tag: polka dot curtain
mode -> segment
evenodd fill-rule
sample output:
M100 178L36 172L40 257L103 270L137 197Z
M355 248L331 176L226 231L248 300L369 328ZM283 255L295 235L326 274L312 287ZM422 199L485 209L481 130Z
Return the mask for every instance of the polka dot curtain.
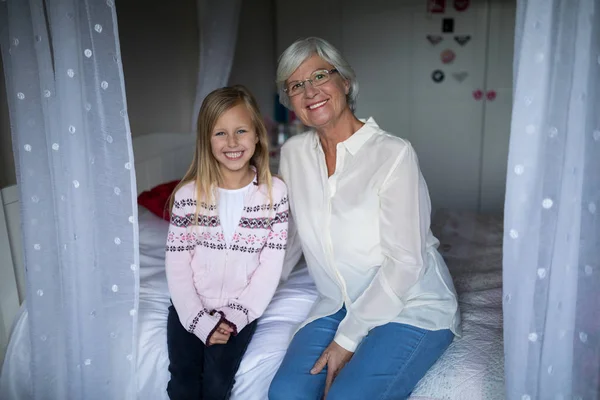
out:
M203 100L210 92L228 84L230 74L235 53L239 17L241 6L241 0L197 0L198 21L200 49L199 54L199 66L195 101L191 124L192 133L197 131L197 117ZM249 27L241 27L246 30Z
M26 303L28 308L32 354L31 373L34 398L61 399L134 399L138 279L136 183L118 37L116 12L113 0L68 0L46 1L0 0L0 26L3 64L5 69L14 149L20 193L24 254L27 277Z
M505 210L504 265L504 333L507 399L525 400L542 399L596 400L600 398L600 56L600 0L520 0L518 4L515 49L515 91L512 121Z

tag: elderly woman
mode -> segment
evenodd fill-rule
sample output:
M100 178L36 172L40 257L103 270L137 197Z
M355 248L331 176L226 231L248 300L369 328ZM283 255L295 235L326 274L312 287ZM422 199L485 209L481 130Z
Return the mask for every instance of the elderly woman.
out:
M269 390L270 400L321 399L324 395L328 400L405 399L459 333L460 319L456 295L447 267L436 249L439 243L430 230L430 201L426 184L420 171L416 154L410 143L381 129L372 118L362 122L354 116L358 89L355 73L337 49L323 39L309 38L294 42L280 57L277 72L277 82L282 103L293 111L312 130L288 140L281 152L280 172L288 186L294 227L288 242L287 265L294 265L303 253L319 294L308 318L296 333Z

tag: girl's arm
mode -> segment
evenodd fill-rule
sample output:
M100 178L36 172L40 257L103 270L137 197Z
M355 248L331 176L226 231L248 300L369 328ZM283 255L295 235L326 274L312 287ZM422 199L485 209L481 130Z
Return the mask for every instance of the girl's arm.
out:
M271 228L266 242L259 256L259 265L252 276L248 285L237 299L230 301L228 305L218 310L224 314L226 320L234 330L234 335L241 331L244 327L262 315L272 298L280 280L287 242L289 209L288 203L287 190L284 183L276 179L273 186L274 198L274 215L271 221Z
M218 313L210 313L204 306L196 291L193 279L191 264L196 243L196 236L191 233L194 227L192 223L195 211L192 190L184 186L176 193L174 205L172 210L166 248L166 272L169 290L171 295L171 300L177 312L182 326L202 340L208 346L209 340L216 328L223 319L222 315Z

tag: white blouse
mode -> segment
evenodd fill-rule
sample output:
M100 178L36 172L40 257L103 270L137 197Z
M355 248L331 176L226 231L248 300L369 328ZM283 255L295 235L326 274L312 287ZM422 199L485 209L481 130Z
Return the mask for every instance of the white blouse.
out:
M225 241L228 247L240 221L244 205L244 198L250 187L253 183L239 189L228 189L218 188L218 212L220 221L223 231Z
M285 143L281 151L280 172L288 187L291 213L284 277L288 275L303 253L311 275L315 281L319 296L308 318L301 327L316 319L335 313L345 304L348 313L339 326L334 340L347 350L353 351L372 328L391 322L404 323L430 330L450 329L460 336L460 317L456 293L445 262L436 250L439 242L430 231L431 206L427 187L419 168L416 154L409 142L386 133L371 118L347 140L337 145L335 174L328 178L324 154L317 134L312 131L293 137Z

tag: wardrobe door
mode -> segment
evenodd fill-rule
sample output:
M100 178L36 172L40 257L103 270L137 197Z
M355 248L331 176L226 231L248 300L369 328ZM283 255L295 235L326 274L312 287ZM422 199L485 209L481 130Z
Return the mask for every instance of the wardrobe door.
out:
M496 1L490 2L490 19L487 58L486 86L488 97L485 104L483 139L483 148L481 190L481 211L488 212L498 212L503 210L504 203L508 153L512 107L513 65L514 37L516 6L516 0L507 0L500 2Z
M342 35L344 53L355 70L360 84L357 115L363 117L373 116L383 129L411 141L418 153L422 170L428 184L434 210L441 207L476 210L479 205L483 111L483 97L474 98L472 93L485 90L485 63L487 39L487 0L472 0L466 10L457 9L451 0L446 0L444 13L429 13L424 0L349 0L344 2L342 17L343 26Z
M488 2L484 0L471 0L469 8L459 12L453 7L454 1L447 0L445 14L429 14L423 1L413 12L413 52L406 55L412 60L410 85L406 89L410 91L410 138L418 153L421 167L429 188L433 209L444 208L468 210L477 210L479 205L483 114L484 100L488 13ZM441 36L441 42L432 45L427 39L428 35ZM450 19L453 27L447 22L445 27L453 32L443 32L443 19ZM442 63L443 51L450 60L453 53L456 57L448 63ZM433 73L444 78L439 82L434 82Z

